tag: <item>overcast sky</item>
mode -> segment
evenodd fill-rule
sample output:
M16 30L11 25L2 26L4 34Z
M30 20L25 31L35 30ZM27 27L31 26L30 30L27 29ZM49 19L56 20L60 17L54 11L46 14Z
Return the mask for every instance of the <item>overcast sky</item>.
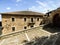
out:
M0 12L11 12L16 11L27 10L39 12L46 13L49 9L49 11L52 10L56 9L56 8L60 7L60 0L0 0Z

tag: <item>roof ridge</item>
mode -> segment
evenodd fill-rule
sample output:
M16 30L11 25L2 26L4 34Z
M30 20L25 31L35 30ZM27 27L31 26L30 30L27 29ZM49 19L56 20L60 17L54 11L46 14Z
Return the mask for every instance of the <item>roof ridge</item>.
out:
M45 15L43 13L32 11L14 11L16 12L12 12L0 13L3 14L18 14L21 15L19 14L26 15Z

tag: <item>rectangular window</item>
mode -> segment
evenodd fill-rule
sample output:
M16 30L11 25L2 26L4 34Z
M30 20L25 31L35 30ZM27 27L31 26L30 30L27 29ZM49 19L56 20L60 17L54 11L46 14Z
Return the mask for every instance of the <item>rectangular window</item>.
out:
M15 18L12 18L12 22L16 21L15 20Z
M37 18L37 21L39 21L39 18Z
M12 27L12 31L15 31L15 27Z
M24 18L25 23L26 22L26 18Z
M33 22L33 18L31 18L31 22Z

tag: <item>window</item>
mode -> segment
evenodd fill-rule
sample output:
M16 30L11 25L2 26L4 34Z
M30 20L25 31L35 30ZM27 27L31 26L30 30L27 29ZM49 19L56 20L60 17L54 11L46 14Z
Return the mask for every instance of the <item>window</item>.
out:
M25 29L27 29L26 25L24 28Z
M33 22L33 18L31 18L31 22Z
M12 19L13 23L15 20L13 17Z
M32 24L31 28L34 27Z
M26 21L26 18L24 18L24 21Z
M12 31L15 31L15 27L12 27Z
M24 28L25 29L27 29L26 25Z
M37 21L39 21L39 18L37 18Z

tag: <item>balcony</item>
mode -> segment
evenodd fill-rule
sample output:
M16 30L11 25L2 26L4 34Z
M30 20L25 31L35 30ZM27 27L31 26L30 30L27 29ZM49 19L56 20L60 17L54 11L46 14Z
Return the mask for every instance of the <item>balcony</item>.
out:
M28 26L33 25L35 24L35 20L31 21L30 19L28 22Z

